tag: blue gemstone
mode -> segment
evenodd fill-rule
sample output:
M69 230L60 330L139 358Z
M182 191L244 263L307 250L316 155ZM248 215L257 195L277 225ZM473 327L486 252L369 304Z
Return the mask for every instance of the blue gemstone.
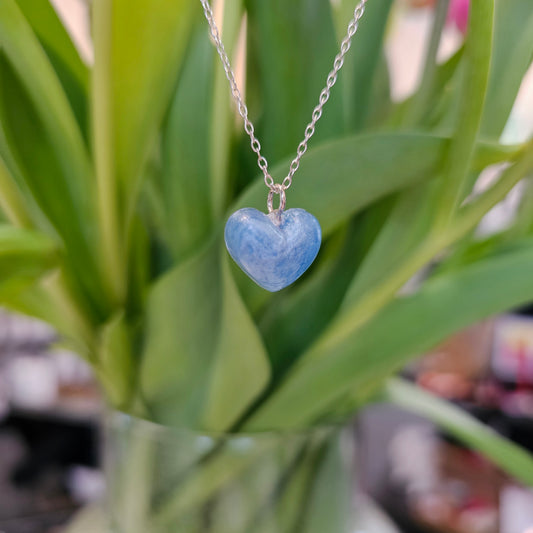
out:
M280 216L277 212L265 214L253 208L243 208L231 215L226 224L225 231L225 242L230 255L247 275L259 285L268 291L275 292L287 287L305 272L317 256L321 242L321 230L318 220L305 210L296 208L283 211Z

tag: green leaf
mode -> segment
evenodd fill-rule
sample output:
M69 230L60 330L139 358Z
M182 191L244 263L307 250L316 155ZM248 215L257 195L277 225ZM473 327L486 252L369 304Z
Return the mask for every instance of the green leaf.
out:
M113 178L123 190L125 200L135 192L135 186L156 136L169 102L186 49L197 6L192 0L116 0L112 2L97 0L94 4L94 16L95 64L93 76L93 97L95 109L94 119L95 135L99 143L110 142L112 149L111 165ZM106 121L98 122L103 113L110 113Z
M22 180L52 224L67 242L79 240L79 235L86 231L76 207L81 201L81 191L77 191L69 182L69 176L65 176L46 130L31 102L23 86L3 56L0 55L0 118L6 144L2 148L2 158L19 172L12 174Z
M524 449L501 436L489 427L480 422L463 410L426 392L419 388L401 379L390 379L385 388L385 398L394 404L429 419L449 432L467 445L480 452L516 479L529 486L533 486L533 456Z
M94 185L92 181L91 166L83 137L62 87L46 55L14 0L5 0L0 5L0 121L2 131L0 147L0 154L15 177L24 178L24 184L48 219L62 237L70 252L66 258L78 274L82 288L95 310L101 310L106 305L106 297L101 291L94 253L96 237L94 233ZM21 172L13 173L12 160Z
M470 0L469 25L464 52L464 74L460 91L459 114L452 141L445 163L443 171L444 178L441 188L441 200L435 221L437 229L448 225L453 214L464 197L469 191L465 190L465 182L469 173L483 114L485 97L487 90L492 49L492 38L494 15L494 0Z
M94 326L90 321L77 300L73 298L67 278L61 269L56 269L48 275L42 277L34 283L24 287L23 291L10 292L2 297L2 304L13 310L42 320L53 326L62 336L64 344L91 363L95 362L94 358L96 351L94 344L95 338Z
M267 435L256 441L254 446L245 455L237 447L225 444L218 449L216 454L206 460L200 469L194 469L194 475L186 477L176 490L167 495L162 500L154 509L152 527L156 529L167 528L169 524L175 524L177 517L186 517L189 512L195 511L219 492L250 471L257 461L265 461L265 457L276 457L276 464L280 463L289 465L302 448L308 443L308 438L297 436L289 440L283 450L279 450L279 442Z
M341 76L345 104L344 108L349 131L360 131L365 124L369 110L372 106L374 82L382 56L385 32L389 15L393 2L392 0L375 0L366 5L365 12L351 46ZM353 17L354 9L354 3L350 1L342 4L336 17L337 21L337 32L339 42L344 38L349 20Z
M73 109L83 134L87 134L87 94L89 74L88 68L82 61L70 37L49 0L16 0L19 7L38 38L55 70Z
M255 317L259 316L269 301L271 301L274 294L267 291L255 283L251 281L249 277L245 274L234 261L232 264L232 274L241 296L249 312Z
M372 84L372 96L366 116L366 130L373 130L381 127L386 124L388 119L393 111L394 107L391 98L391 77L386 56L383 50L376 66L374 77Z
M192 0L96 0L92 4L95 63L92 79L92 121L98 190L101 234L101 256L109 293L114 301L123 304L126 297L126 275L122 259L126 254L128 230L148 156L154 147L186 49L195 13L199 13L200 5Z
M76 219L89 216L90 212L92 194L89 159L82 135L63 89L45 53L14 0L4 0L0 5L0 46L4 56L10 63L15 74L32 104L43 128L49 138L50 147L55 153L64 178L63 188L67 189L70 195L69 202L75 205L78 212Z
M415 94L410 100L407 121L404 121L404 125L417 125L427 114L430 107L435 105L434 94L438 71L437 60L437 56L440 45L443 30L445 26L449 9L450 0L438 0L433 11L433 22L425 54L425 59L419 88Z
M484 137L497 139L501 134L509 115L524 76L532 61L533 53L533 12L530 0L497 0L495 11L494 36L494 47L491 66L489 83L481 127L481 133Z
M382 240L376 242L376 250L369 259L369 266L366 270L367 276L362 278L361 282L355 281L347 296L347 304L344 311L329 328L321 342L326 344L341 339L348 331L353 330L367 321L392 299L405 284L440 253L450 247L457 241L472 232L483 216L498 202L502 200L513 185L526 174L531 164L530 153L525 145L514 154L515 163L507 168L496 184L473 202L467 204L455 219L453 225L444 231L434 231L431 224L432 218L432 207L436 205L439 199L439 189L431 186L419 189L417 199L419 204L424 206L424 210L408 210L412 200L405 192L405 204L387 224ZM396 250L398 241L401 245L400 251Z
M152 243L150 240L150 228L147 226L146 219L136 213L132 219L131 232L131 246L129 249L129 257L127 263L127 275L129 283L128 298L126 302L126 313L128 317L140 317L144 315L148 287L151 280L154 276L152 269Z
M32 227L31 218L31 214L27 212L23 197L14 177L12 175L1 156L0 159L0 205L3 212L7 217L10 222L17 226L28 228Z
M455 271L475 262L507 252L514 247L521 246L521 238L511 232L505 231L488 236L485 238L477 238L471 233L458 243L450 255L438 263L432 273L433 277L443 273Z
M70 37L49 0L16 0L19 8L32 28L38 38L47 51L60 61L69 70L80 86L86 89L88 84L89 72L87 67L82 61L79 54Z
M209 152L211 204L215 218L220 218L224 213L231 195L231 190L234 185L234 180L230 178L232 169L231 152L236 123L234 111L235 107L223 67L216 52L213 56L213 63L215 70L214 83L210 113L210 148ZM243 0L233 0L232 2L223 2L221 35L226 52L232 63L236 53L243 17ZM202 17L201 25L206 25ZM241 132L241 123L238 123Z
M530 177L524 181L524 191L521 198L519 207L516 214L515 222L508 232L514 236L533 235L533 179Z
M353 490L353 471L347 467L346 461L351 459L349 454L354 454L355 450L341 445L341 435L334 435L328 443L324 454L316 461L314 474L309 487L309 498L302 517L303 527L301 531L305 533L321 533L327 531L341 531L347 527L346 520L353 508L352 494Z
M212 239L203 249L158 279L149 292L146 311L146 339L143 349L140 374L140 389L159 420L192 427L200 418L203 406L206 383L218 339L221 301L221 269L218 249Z
M58 264L59 258L57 243L44 234L7 225L0 225L0 286L13 278L29 280L33 281Z
M416 246L426 238L431 224L434 207L439 199L436 195L437 189L435 181L427 183L423 183L406 190L399 195L393 208L374 244L366 256L346 292L343 303L343 308L353 305L363 294L379 285L393 268L402 262Z
M330 0L248 0L246 4L248 9L249 69L249 100L253 122L257 122L258 136L261 141L263 153L268 154L269 161L276 162L295 152L304 135L305 126L311 121L311 112L318 103L319 94L326 82L327 73L331 70L334 58L338 52ZM334 97L327 103L326 110L317 129L313 143L342 133L342 95L338 89ZM252 84L256 79L258 87ZM254 115L259 115L260 119L256 120ZM283 170L287 173L288 165Z
M359 210L382 197L438 175L449 144L448 138L418 133L376 133L349 137L324 143L310 150L302 160L297 179L288 193L288 204L306 209L319 219L324 237ZM473 164L474 168L480 170L491 164L505 160L516 151L515 147L507 148L496 145L478 144ZM250 186L237 201L232 210L244 207L265 208L265 187L261 176ZM271 173L278 175L288 166L288 162L275 167Z
M42 218L39 211L45 215L49 223L62 238L69 253L65 255L65 260L77 274L81 287L94 309L103 309L106 304L106 299L101 290L96 262L91 250L95 242L93 217L91 212L93 199L90 185L83 182L86 177L81 170L73 167L66 171L63 165L63 157L56 149L48 128L35 108L20 80L4 57L0 53L0 119L2 132L5 136L0 145L0 155L13 172L12 176L17 178L17 184L23 194L24 202L36 221ZM68 150L68 144L59 151L64 152ZM34 202L38 205L40 209L34 210ZM44 229L49 231L45 224L39 224Z
M345 393L364 389L365 383L382 381L413 357L425 352L456 331L491 315L528 302L533 298L533 280L530 270L533 259L533 240L526 245L500 256L474 264L452 275L444 275L425 283L418 292L410 296L396 298L371 320L341 341L322 348L321 357L306 363L305 355L282 383L279 388L248 423L245 429L254 430L272 428L285 428L309 424Z
M275 531L281 527L284 530L290 531L295 529L302 530L304 520L308 524L313 523L315 516L310 505L313 489L321 482L325 482L325 486L329 486L328 479L324 479L318 472L324 461L327 443L324 435L309 436L308 440L294 462L284 469L286 473L278 484L276 492L279 497L281 504L280 508L272 507L266 518L270 519L271 529L266 529L266 533ZM331 509L332 513L340 510L338 509ZM259 532L264 531L259 528Z
M417 126L430 127L435 125L443 114L447 116L447 120L451 120L454 115L450 110L449 104L455 95L454 90L458 79L459 69L464 52L464 47L460 47L456 52L445 61L436 65L432 78L432 83L426 87L421 87L410 97L396 104L388 120L388 125L395 128L413 125L419 120ZM423 99L426 103L426 109L422 104ZM449 128L439 128L449 132Z
M267 354L260 335L240 297L231 274L228 256L223 249L222 270L222 302L220 331L212 365L208 389L208 396L202 426L212 431L224 431L231 427L266 387L270 377L270 367ZM239 386L235 387L237 375L239 380Z
M115 408L124 409L129 405L135 383L133 369L133 357L130 331L122 311L114 315L101 329L99 348L95 370L104 388L108 400Z
M487 212L504 199L516 184L533 173L533 138L523 144L512 158L514 163L504 170L497 181L485 191L475 197L464 205L457 214L454 223L454 227L450 230L459 235L464 234L465 230L472 230Z
M11 194L8 188L15 189L11 192L19 197L20 209L25 210L30 222L28 226L48 234L52 235L56 234L53 226L42 211L32 194L30 189L24 179L22 171L9 147L2 121L0 119L0 158L5 169L4 177L7 183L6 188L2 193L4 202L9 202L10 205L8 210L17 209L17 200L11 201ZM0 91L0 117L1 115L1 89ZM12 223L20 226L20 223L13 220Z
M239 295L229 269L228 258L221 256L220 239L212 239L205 248L156 281L148 299L147 314L147 334L141 368L141 390L157 419L176 425L184 425L214 430L225 430L240 417L249 405L263 389L269 378L268 358L259 335ZM246 377L236 389L234 380L236 375Z
M208 37L203 24L195 32L181 72L179 81L162 134L162 156L161 199L164 206L165 228L168 228L166 239L175 256L178 260L190 253L206 236L211 228L213 220L211 208L209 162L209 138L213 77L214 54L212 45Z
M291 290L277 293L261 318L259 325L266 343L276 379L291 365L295 362L304 349L315 339L328 324L338 309L351 278L364 253L364 240L369 229L369 222L363 217L358 217L346 228L341 228L322 249L321 257L308 275ZM379 228L378 217L367 217ZM377 213L382 214L381 209L376 209Z

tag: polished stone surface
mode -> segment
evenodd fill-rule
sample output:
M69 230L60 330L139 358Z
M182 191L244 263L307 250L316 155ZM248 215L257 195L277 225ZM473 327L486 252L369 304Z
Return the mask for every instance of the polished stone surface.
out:
M277 212L265 214L253 208L243 208L230 216L225 226L225 242L230 255L247 275L259 285L268 291L275 292L287 287L302 275L313 262L319 251L321 242L321 230L318 220L304 209L295 208L282 212L280 217Z

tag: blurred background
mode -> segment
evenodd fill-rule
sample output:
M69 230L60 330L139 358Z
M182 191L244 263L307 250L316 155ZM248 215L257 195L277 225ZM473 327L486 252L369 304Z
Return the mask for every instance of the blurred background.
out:
M98 503L104 490L99 443L103 408L100 393L88 367L73 354L63 349L54 331L42 323L0 310L0 533L46 533L64 531L79 510ZM423 419L383 404L368 408L358 423L360 477L363 491L378 503L382 520L391 531L467 533L524 533L533 531L533 491L516 483L472 450L467 449ZM492 319L459 333L402 373L430 391L461 406L494 429L533 452L533 305ZM389 29L387 56L392 72L392 88L395 99L405 98L416 86L432 15L431 1L407 1ZM507 143L523 139L533 132L533 71L528 72L503 138ZM86 62L92 61L86 4L81 0L53 0ZM511 222L521 190L517 188L485 218L478 231L490 235ZM443 58L450 55L461 41L461 20L451 21L441 45Z

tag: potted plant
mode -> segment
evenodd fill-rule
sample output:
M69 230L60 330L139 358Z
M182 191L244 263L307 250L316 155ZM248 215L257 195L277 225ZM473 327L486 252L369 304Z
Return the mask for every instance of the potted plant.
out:
M348 531L350 479L342 462L340 424L369 402L384 398L428 415L527 484L533 483L533 458L454 408L391 376L406 363L458 329L533 299L533 248L530 194L526 193L514 225L485 240L474 233L482 217L533 171L533 141L505 146L499 140L533 53L533 8L520 0L472 0L464 44L443 64L436 59L448 1L439 0L419 89L403 103L392 102L383 45L394 1L371 0L335 92L290 192L289 203L310 210L320 221L325 241L317 261L297 283L275 295L261 290L236 269L223 248L222 230L228 213L246 205L263 209L265 193L232 107L224 74L209 40L198 0L92 0L91 7L94 65L84 64L48 0L1 0L0 9L0 200L4 221L0 227L0 299L4 306L50 322L68 345L91 364L115 413L110 416L111 514L116 532L205 531ZM321 0L234 0L223 3L223 39L232 58L246 16L247 100L266 154L276 164L272 175L283 174L300 137L353 8L352 2ZM482 193L472 193L478 175L492 164L504 166L496 181ZM406 283L434 262L410 292L400 291Z

